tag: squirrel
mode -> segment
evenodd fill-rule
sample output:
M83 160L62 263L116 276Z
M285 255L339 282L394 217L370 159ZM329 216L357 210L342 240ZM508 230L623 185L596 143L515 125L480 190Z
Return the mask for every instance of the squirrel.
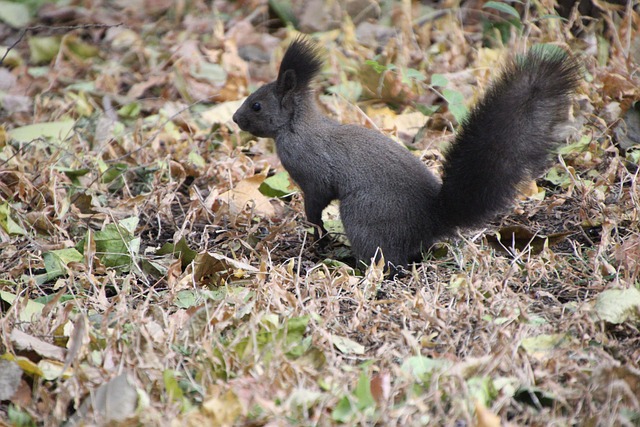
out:
M423 252L440 239L450 236L459 228L479 227L510 206L517 193L517 185L544 172L550 152L563 138L561 134L568 120L571 96L578 86L580 73L579 63L561 49L532 48L525 56L510 59L501 73L463 121L454 142L445 154L441 181L409 150L378 131L351 124L342 124L324 115L319 109L309 85L324 65L318 47L303 37L298 37L287 47L276 80L263 86L250 95L232 117L241 129L259 137L273 137L281 163L303 192L307 220L316 226L315 239L326 233L321 218L323 209L334 199L340 200L340 216L357 260L368 262L382 251L385 261L393 268L421 261Z

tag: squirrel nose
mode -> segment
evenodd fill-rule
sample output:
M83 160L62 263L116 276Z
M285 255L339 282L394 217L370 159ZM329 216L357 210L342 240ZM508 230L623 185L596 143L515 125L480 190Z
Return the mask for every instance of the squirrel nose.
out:
M238 118L238 114L237 112L233 114L232 119L234 123L238 124L239 116Z

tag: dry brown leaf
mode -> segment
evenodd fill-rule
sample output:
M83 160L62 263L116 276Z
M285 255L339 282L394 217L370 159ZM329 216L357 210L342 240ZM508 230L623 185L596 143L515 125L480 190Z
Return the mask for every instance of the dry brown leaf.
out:
M263 195L258 189L266 177L263 173L245 179L237 183L234 188L219 195L218 199L223 202L228 204L229 208L230 214L235 216L240 214L248 205L254 214L269 218L275 216L275 210L270 201L270 199Z
M204 252L198 254L194 260L194 280L200 282L212 276L217 275L226 277L232 275L241 278L248 273L256 274L259 270L251 265L225 256L220 254L209 252Z
M32 351L42 357L56 360L61 362L65 360L66 350L64 349L39 339L14 328L11 332L10 337L12 343L17 349L25 351Z
M82 313L74 324L69 323L69 325L73 325L73 330L69 335L69 340L66 345L68 349L63 371L64 372L72 365L74 361L79 360L81 355L87 351L87 347L90 341L86 325L86 320Z
M384 402L388 401L390 395L391 383L390 374L384 371L380 373L373 376L370 382L370 390L373 397L379 405Z

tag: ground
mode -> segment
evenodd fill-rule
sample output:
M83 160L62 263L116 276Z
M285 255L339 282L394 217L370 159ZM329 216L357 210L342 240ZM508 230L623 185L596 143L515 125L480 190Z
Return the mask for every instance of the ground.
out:
M134 425L422 425L483 426L550 425L631 426L640 424L640 235L638 167L640 156L640 17L637 1L621 5L599 2L590 9L555 8L553 2L375 2L140 0L104 2L85 0L50 2L0 2L0 285L0 424L17 425L103 424ZM572 53L583 65L583 81L573 103L571 129L545 175L525 186L512 209L481 230L466 230L425 253L424 261L391 280L378 265L356 267L333 205L326 213L331 239L318 245L304 216L303 199L279 163L272 141L241 132L230 118L247 94L275 78L285 48L301 31L321 47L326 63L313 88L324 111L339 121L377 128L409 148L435 172L464 112L479 98L506 57L540 43L552 43Z

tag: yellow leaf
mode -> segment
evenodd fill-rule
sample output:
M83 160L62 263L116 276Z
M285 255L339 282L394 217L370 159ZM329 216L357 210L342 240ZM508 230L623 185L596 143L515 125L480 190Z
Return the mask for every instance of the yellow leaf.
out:
M33 362L27 358L22 356L14 356L7 353L2 356L2 358L8 360L13 361L18 364L21 369L26 373L31 375L43 377L43 372L38 365Z

